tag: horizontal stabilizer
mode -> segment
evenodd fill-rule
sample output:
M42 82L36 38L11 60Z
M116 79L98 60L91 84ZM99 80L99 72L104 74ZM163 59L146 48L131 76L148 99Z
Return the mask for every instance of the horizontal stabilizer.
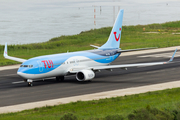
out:
M99 48L99 46L91 45L89 45L95 48Z

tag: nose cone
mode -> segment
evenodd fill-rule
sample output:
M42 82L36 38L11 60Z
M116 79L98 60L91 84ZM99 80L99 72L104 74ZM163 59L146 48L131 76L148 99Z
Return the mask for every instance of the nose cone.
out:
M22 77L23 77L23 73L21 72L17 72L18 75Z
M27 79L26 74L23 72L27 69L23 68L20 67L17 72L18 75L25 79Z

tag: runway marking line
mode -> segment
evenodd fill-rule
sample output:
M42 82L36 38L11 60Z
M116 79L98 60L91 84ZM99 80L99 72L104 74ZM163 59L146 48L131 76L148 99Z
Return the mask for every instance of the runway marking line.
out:
M116 90L104 92L96 93L92 94L88 94L76 96L63 98L56 99L50 100L41 101L28 103L15 105L10 106L0 107L0 113L3 113L16 112L25 110L30 109L47 106L52 106L56 105L69 103L71 102L84 101L97 100L106 98L110 98L120 96L136 94L150 92L150 91L154 91L168 89L180 87L180 79L179 81L169 82L158 84L150 85L146 86L136 87L129 88Z
M0 77L7 76L13 76L18 74L8 74L6 75L0 75Z

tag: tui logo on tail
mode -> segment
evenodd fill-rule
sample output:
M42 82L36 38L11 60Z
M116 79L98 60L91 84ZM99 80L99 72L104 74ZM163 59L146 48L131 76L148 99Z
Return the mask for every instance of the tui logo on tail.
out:
M116 41L119 41L120 35L120 33L117 39L116 33L118 32L114 32L114 34ZM121 31L121 27L119 30Z
M109 38L108 38L107 42L97 49L101 49L114 48L119 48L120 44L121 34L122 30L122 26L123 16L124 10L122 9L120 10L115 22L110 34Z

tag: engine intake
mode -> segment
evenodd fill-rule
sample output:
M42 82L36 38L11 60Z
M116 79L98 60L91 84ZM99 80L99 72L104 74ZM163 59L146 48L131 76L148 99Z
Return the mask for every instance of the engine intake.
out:
M79 81L86 81L94 78L95 77L95 73L91 70L83 70L79 71L76 75L76 79Z

